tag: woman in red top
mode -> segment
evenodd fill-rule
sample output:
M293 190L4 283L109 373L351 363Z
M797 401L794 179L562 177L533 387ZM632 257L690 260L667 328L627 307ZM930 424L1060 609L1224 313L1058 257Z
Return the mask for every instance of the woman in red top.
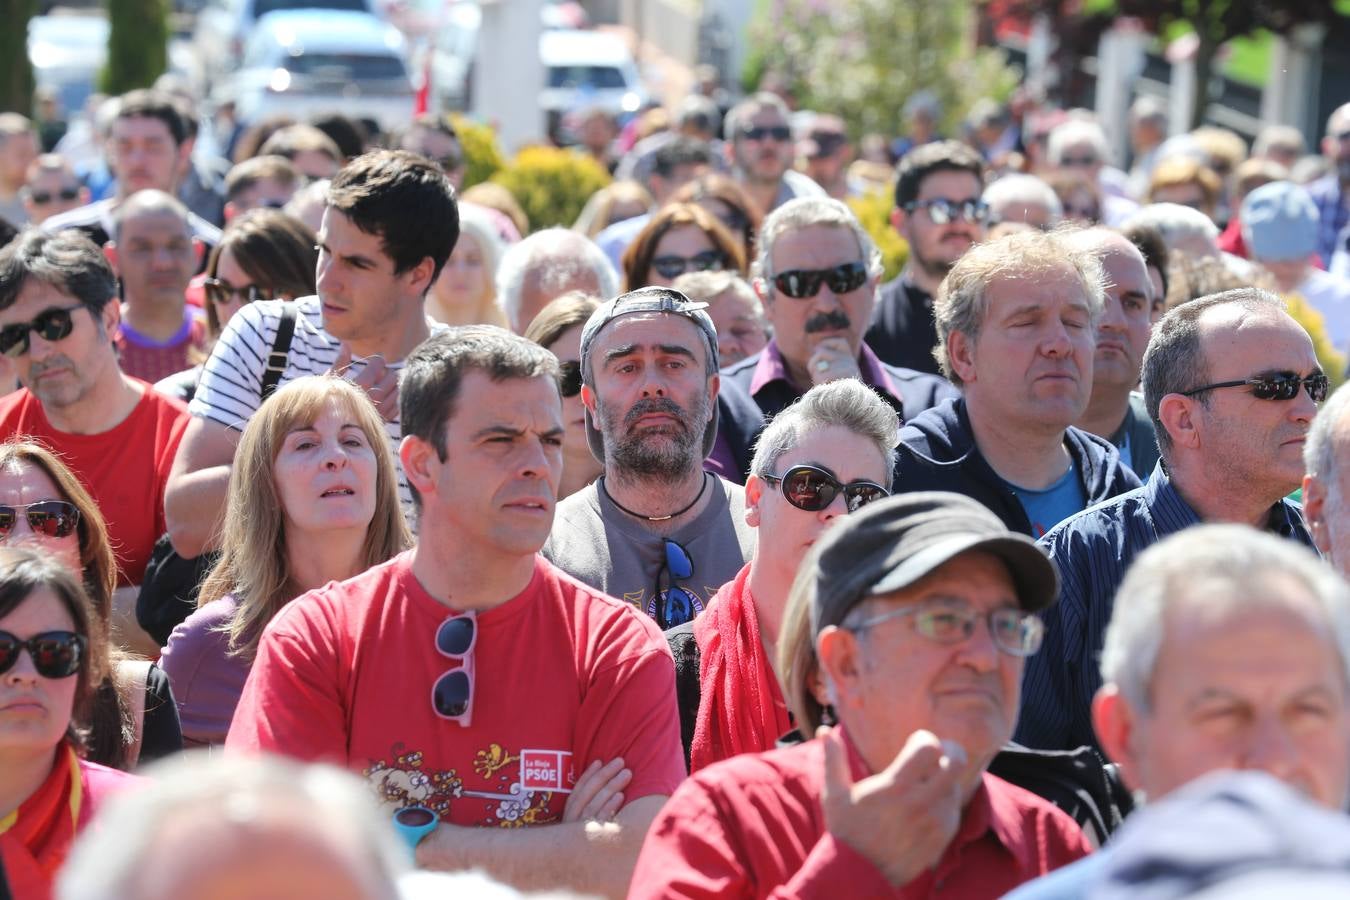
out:
M135 779L127 774L81 759L85 734L77 727L109 667L107 627L80 584L57 559L27 550L0 547L0 859L14 897L45 899L78 831L85 825L108 792Z

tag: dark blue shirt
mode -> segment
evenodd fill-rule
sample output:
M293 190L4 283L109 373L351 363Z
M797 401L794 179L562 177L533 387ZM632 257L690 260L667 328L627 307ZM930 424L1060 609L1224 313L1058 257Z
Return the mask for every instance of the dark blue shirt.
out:
M1059 601L1041 614L1047 628L1042 649L1028 660L1023 681L1021 713L1015 737L1016 742L1040 749L1072 749L1085 745L1098 747L1091 721L1090 704L1102 682L1099 663L1105 630L1113 609L1114 596L1128 566L1142 551L1168 536L1202 521L1171 483L1160 462L1145 485L1090 508L1059 524L1038 542L1060 569L1061 587ZM1266 529L1313 547L1299 504L1284 498L1273 506Z

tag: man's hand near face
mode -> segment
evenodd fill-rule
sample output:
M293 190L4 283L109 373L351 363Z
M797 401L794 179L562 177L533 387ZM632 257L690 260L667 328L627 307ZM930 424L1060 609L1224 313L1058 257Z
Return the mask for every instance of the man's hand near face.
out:
M849 377L862 379L856 357L846 337L836 335L821 339L815 346L808 360L807 367L814 385L822 384Z

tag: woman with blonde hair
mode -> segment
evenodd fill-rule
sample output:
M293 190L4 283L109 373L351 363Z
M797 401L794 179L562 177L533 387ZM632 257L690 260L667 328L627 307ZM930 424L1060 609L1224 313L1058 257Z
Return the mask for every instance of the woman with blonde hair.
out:
M655 209L655 202L651 194L641 183L631 180L619 180L596 191L588 200L573 226L573 230L593 239L610 225L651 212Z
M221 557L201 588L198 610L173 631L161 661L177 691L186 743L194 745L223 743L264 627L291 599L329 582L350 578L406 549L412 541L399 504L396 472L380 417L364 391L337 376L308 376L287 384L266 401L244 430L232 469L222 537Z
M496 300L495 277L504 247L486 210L469 204L459 206L459 236L445 265L426 296L426 312L436 321L451 325L489 324L508 327L507 319Z
M132 769L141 761L167 756L182 749L182 738L176 708L165 673L148 661L133 658L114 643L110 633L117 566L103 517L95 501L67 466L52 452L34 442L11 441L0 444L0 545L32 547L53 558L82 583L97 618L91 639L97 639L97 652L111 663L93 684L90 703L80 709L87 759L113 768Z

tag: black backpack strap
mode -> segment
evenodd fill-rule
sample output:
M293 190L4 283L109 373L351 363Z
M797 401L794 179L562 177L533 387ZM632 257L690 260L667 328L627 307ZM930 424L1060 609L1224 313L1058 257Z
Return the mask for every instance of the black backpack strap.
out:
M263 402L275 391L285 370L297 320L297 313L292 303L283 302L277 331L271 351L268 355L263 374L260 398Z
M669 630L664 633L675 662L676 674L676 696L681 729L681 739L687 769L690 761L690 750L701 698L701 687L699 677L701 655L693 631L693 622L689 621Z

